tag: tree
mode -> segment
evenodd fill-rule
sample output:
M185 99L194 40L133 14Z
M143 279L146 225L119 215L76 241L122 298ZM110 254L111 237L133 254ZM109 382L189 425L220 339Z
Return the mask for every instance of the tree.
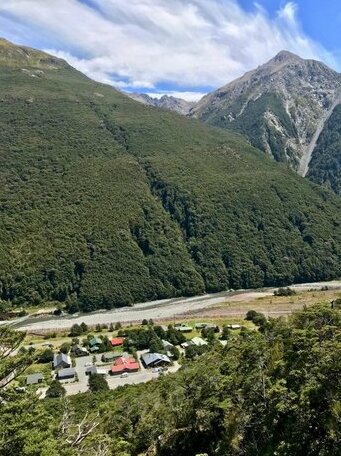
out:
M53 361L54 355L53 351L49 348L47 348L39 355L38 356L38 362L41 363L49 363Z
M62 344L60 348L60 352L66 354L68 354L70 350L71 346L69 343L66 342Z
M169 350L172 355L172 359L174 360L178 360L180 357L180 353L179 349L175 346L173 346L169 348Z
M253 318L257 315L257 311L253 310L249 310L246 315L245 320L252 321L253 321Z
M81 326L77 324L74 324L71 328L70 332L70 336L73 337L77 337L81 335L83 331Z
M278 288L278 289L274 291L274 296L289 296L296 295L296 291L291 288L287 287L285 288Z
M118 321L115 325L115 330L120 330L122 328L122 324L119 322Z
M25 352L18 350L24 339L27 333L12 330L11 328L0 326L0 396L6 396L6 392L4 388L10 383L19 375L33 362L34 358L33 356L34 352L29 350ZM17 350L17 354L15 354Z
M158 337L155 337L150 340L149 345L150 352L155 353L159 353L165 350L162 342Z
M161 339L165 339L166 337L166 331L160 326L154 326L153 329L158 337Z
M224 325L222 329L221 340L228 340L230 336L231 331L230 330L228 327L229 326Z
M46 397L51 398L60 398L65 396L66 392L65 388L62 385L59 380L53 380L50 385L47 391L46 392Z
M96 332L101 332L102 330L102 326L100 324L96 324L95 329Z
M148 325L148 320L147 319L143 319L142 321L142 325L144 326Z
M88 327L85 322L82 322L80 325L82 332L84 333L88 332Z
M90 375L89 380L89 388L91 392L96 392L107 391L109 390L109 386L107 380L102 375L94 373Z

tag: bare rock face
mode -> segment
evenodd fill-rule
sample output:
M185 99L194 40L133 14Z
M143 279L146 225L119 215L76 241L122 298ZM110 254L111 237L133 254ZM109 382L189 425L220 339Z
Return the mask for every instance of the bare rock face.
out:
M160 98L160 99L152 97L146 94L132 93L126 93L129 97L146 105L157 107L168 110L176 112L183 115L187 115L193 107L194 107L195 103L186 101L182 99L171 96L165 95Z
M341 90L341 76L321 62L303 59L287 51L282 51L267 63L250 72L201 99L191 111L190 115L217 126L236 130L247 136L252 144L270 154L278 161L289 162L292 167L302 174L306 172L316 132L328 117L334 106L338 103Z

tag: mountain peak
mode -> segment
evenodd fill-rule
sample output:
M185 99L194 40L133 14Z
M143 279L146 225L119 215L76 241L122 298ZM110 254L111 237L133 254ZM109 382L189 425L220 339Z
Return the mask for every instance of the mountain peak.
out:
M302 61L303 59L297 55L291 52L286 50L281 50L272 60L271 58L270 62L283 62L295 60Z

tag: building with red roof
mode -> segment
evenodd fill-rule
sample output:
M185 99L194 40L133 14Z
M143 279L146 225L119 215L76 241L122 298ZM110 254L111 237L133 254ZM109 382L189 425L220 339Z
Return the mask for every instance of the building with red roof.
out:
M116 337L111 339L111 345L114 346L114 347L123 345L124 341L124 338L120 337Z
M132 357L128 358L122 357L120 357L115 360L115 364L111 367L110 374L113 375L118 375L127 372L127 373L134 372L138 371L140 367L138 361L134 358Z

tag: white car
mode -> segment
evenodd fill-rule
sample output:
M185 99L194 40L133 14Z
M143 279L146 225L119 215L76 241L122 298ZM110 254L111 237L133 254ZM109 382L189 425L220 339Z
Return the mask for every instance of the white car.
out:
M125 378L128 377L128 373L126 371L124 374L123 372L120 376L121 378Z
M89 367L93 365L93 363L92 362L88 362L87 363L86 362L84 366L86 367Z

